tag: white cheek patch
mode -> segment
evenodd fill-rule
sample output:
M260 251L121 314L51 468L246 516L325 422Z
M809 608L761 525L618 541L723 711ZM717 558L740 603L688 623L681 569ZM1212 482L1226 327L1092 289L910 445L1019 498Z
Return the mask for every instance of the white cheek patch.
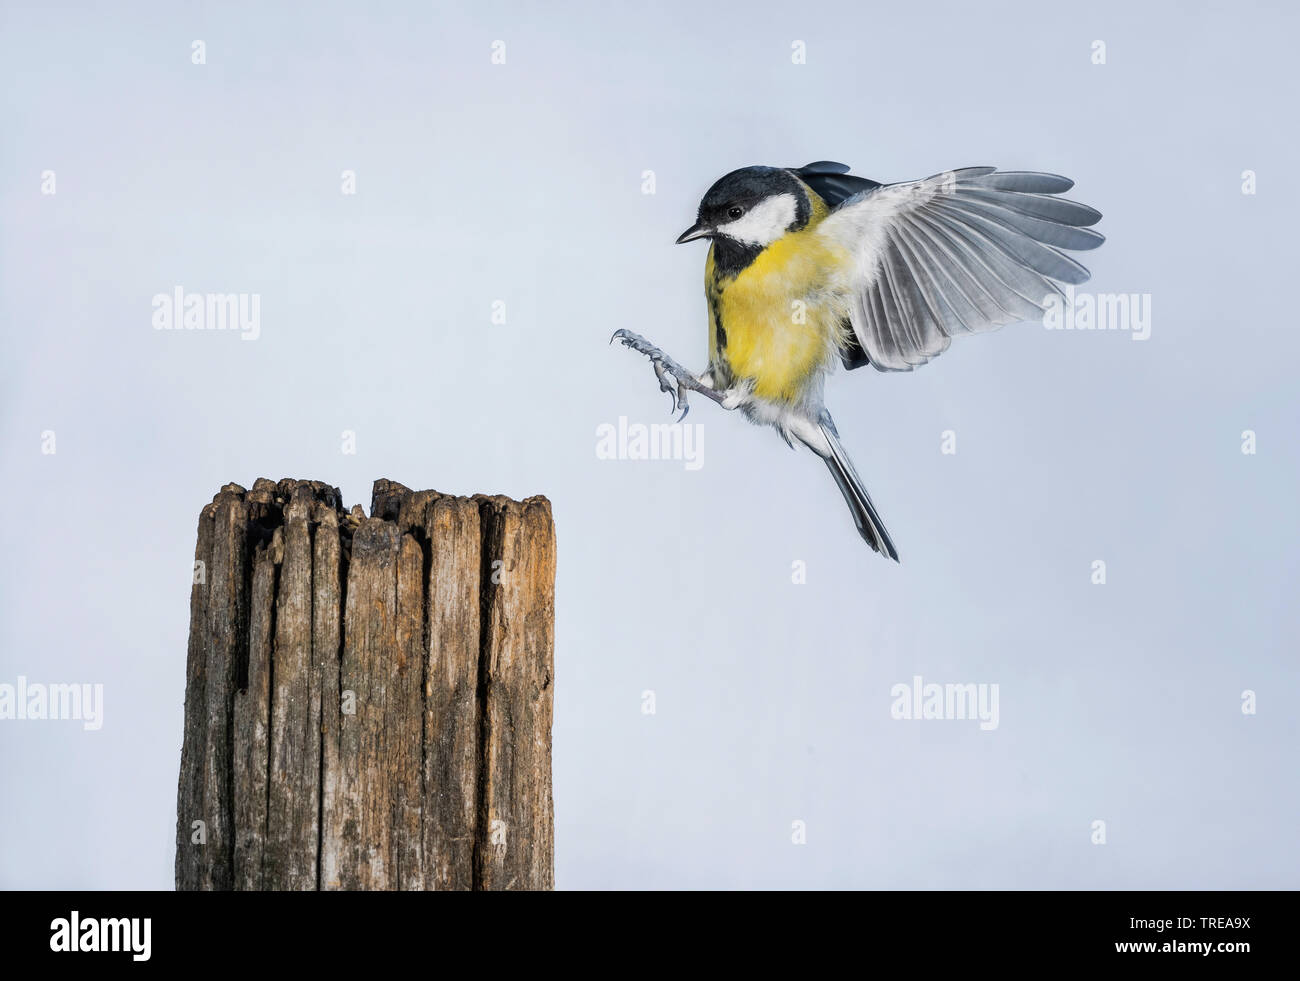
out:
M741 218L718 226L718 232L734 240L751 245L766 246L782 236L795 221L797 210L796 200L793 194L785 193L765 199L746 212Z

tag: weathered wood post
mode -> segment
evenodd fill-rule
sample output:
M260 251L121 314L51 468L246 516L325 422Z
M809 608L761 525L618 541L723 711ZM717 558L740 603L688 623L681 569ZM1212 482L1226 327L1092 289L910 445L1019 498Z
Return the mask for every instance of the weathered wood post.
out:
M200 514L191 602L184 731L178 797L176 875L177 889L548 889L553 887L553 816L550 756L553 663L555 540L549 501L539 496L520 502L497 496L454 497L379 480L374 485L371 514L344 510L338 489L316 481L258 479L250 492L229 483Z

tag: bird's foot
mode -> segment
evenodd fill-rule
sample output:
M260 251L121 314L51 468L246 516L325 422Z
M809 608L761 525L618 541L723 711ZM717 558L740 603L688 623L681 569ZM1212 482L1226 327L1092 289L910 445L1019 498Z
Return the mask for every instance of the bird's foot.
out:
M680 423L689 410L687 391L699 392L722 405L722 396L693 373L682 366L660 349L641 336L622 328L613 334L610 341L618 340L627 347L648 357L652 363L661 391L670 394L673 400L673 410L681 410Z

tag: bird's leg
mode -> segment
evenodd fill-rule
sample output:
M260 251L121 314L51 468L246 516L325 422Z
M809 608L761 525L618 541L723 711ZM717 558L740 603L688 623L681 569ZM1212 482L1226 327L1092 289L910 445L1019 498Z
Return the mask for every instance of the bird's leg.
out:
M675 410L681 410L679 421L683 420L689 410L687 391L697 391L727 409L735 407L726 403L726 393L717 391L705 380L680 365L660 349L639 335L621 328L613 334L610 342L617 340L629 348L648 357L651 361L661 389L673 397Z

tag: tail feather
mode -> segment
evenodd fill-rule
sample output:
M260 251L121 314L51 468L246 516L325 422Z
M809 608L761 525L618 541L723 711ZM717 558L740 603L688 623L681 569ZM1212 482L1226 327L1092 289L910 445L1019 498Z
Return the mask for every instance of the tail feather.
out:
M839 441L832 424L828 418L820 424L820 429L830 447L830 454L825 461L849 507L860 535L874 550L898 562L900 557L887 531L851 461Z

